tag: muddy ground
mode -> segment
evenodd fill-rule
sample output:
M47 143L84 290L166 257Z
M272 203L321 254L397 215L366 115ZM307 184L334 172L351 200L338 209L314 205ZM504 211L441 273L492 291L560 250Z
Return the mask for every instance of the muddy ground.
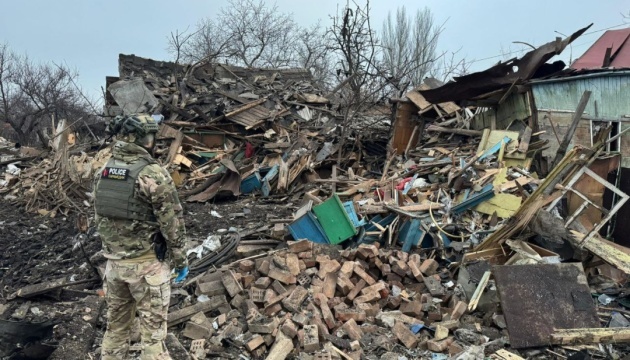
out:
M86 260L100 250L100 241L94 236L83 242L83 249L76 245L76 215L51 218L25 212L16 205L0 200L0 320L43 323L39 327L25 329L31 333L38 330L38 334L25 348L23 344L7 344L16 341L0 331L0 358L21 359L47 358L51 351L56 350L52 358L57 359L72 358L88 350L87 358L96 359L105 324L104 314L105 306L96 294L102 287L101 281L75 286L66 290L53 292L30 299L15 298L14 292L25 286L62 278L78 281L95 278L95 271ZM270 219L290 217L296 205L289 199L271 199L263 202L253 198L244 197L239 199L229 199L206 204L184 203L189 246L193 247L220 229L235 227L241 231L268 224ZM67 348L63 340L67 337L78 338L78 348ZM3 346L6 355L10 349L13 353L12 357L3 357ZM213 211L221 217L210 215Z

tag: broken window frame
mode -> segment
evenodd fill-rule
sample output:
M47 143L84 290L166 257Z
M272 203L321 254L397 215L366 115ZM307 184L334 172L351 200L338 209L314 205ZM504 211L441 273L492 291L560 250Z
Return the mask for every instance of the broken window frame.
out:
M562 195L557 198L548 206L547 211L551 211L566 194L570 191L584 201L581 206L576 209L569 217L565 224L566 228L574 221L587 209L589 205L595 208L605 215L603 219L593 226L593 227L583 238L578 245L581 246L595 234L597 234L604 225L609 222L630 197L605 179L601 177L585 166L577 173L573 177L566 186L562 189ZM609 210L592 202L588 197L571 187L578 182L582 175L589 176L617 195L613 199L613 204L611 209ZM619 200L614 204L614 200L618 195Z

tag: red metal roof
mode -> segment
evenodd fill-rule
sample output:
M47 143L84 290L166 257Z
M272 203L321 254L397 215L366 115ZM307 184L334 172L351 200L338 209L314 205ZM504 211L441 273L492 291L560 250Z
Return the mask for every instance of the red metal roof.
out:
M630 28L606 31L580 58L578 58L570 67L575 70L592 69L597 69L602 68L607 48L611 48L611 62L609 67L620 68L625 68L630 67Z

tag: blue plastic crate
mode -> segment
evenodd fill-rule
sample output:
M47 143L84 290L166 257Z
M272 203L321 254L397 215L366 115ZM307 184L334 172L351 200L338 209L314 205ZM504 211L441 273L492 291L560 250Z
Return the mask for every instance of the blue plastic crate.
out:
M262 187L262 183L260 173L256 172L243 180L242 179L240 186L240 190L242 194L249 194L261 188Z
M366 224L366 220L365 219L359 220L356 212L354 206L354 202L352 201L348 201L343 203L344 208L354 226L358 228L365 225Z
M312 212L309 211L289 225L288 224L289 231L295 240L306 239L315 243L328 244L329 241L323 229Z

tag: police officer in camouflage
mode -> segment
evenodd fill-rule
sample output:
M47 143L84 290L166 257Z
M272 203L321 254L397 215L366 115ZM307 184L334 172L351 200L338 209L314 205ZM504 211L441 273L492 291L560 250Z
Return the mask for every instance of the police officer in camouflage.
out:
M176 271L175 283L183 281L188 272L187 260L183 249L186 235L182 208L172 178L151 156L158 127L156 122L149 114L116 117L108 126L108 131L117 136L111 158L97 176L95 187L95 199L96 225L102 241L103 253L108 260L105 275L108 324L102 345L102 360L125 359L128 355L131 328L138 312L142 344L141 360L171 359L164 343L167 332L167 315L170 298L171 265ZM156 255L155 238L164 238L166 245L166 257L161 261Z

